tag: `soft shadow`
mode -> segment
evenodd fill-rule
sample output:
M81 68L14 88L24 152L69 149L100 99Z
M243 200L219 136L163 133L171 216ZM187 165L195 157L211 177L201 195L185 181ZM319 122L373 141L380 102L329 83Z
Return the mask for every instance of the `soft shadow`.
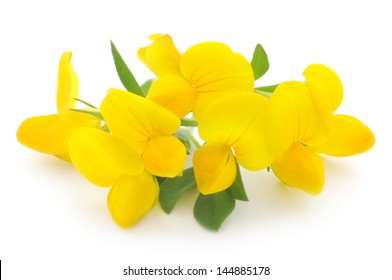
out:
M348 178L349 177L353 176L354 170L353 172L352 164L353 158L340 158L324 156L323 155L322 160L324 165L325 173L326 178L336 178L337 180L341 179L344 180Z

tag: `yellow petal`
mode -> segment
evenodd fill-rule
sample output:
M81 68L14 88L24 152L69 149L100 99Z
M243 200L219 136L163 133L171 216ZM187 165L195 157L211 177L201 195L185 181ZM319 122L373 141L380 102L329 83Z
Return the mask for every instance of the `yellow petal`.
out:
M194 107L193 113L197 119L201 116L205 108L212 102L226 93L236 91L253 91L254 83L254 78L252 69L250 64L242 55L235 53L227 46L221 43L215 42L206 42L197 44L185 51L180 64L181 70L186 79L194 85L198 93Z
M322 153L333 156L349 156L365 152L372 148L375 143L375 137L372 131L365 125L359 120L353 117L345 115L334 115L334 128L332 132L327 141L320 145L312 147L313 150L317 152Z
M177 138L173 136L154 136L156 137L151 137L146 146L143 153L143 160L145 168L152 174L157 176L164 177L175 177L182 174L186 159L186 150L184 146L181 141Z
M20 143L25 146L36 151L57 156L62 159L69 161L68 153L68 143L69 139L76 129L84 126L91 127L98 127L100 122L100 121L87 114L72 112L72 121L64 122L58 114L40 116L29 118L22 122L17 132L17 138Z
M312 64L306 68L303 74L305 77L312 93L312 94L316 94L313 92L313 86L316 79L320 83L326 88L326 94L321 96L324 103L330 103L332 111L335 111L340 105L343 99L343 86L341 81L338 75L330 68L324 65L320 64ZM318 93L320 91L315 89Z
M310 94L315 109L318 115L319 119L323 121L323 133L327 138L333 128L333 116L334 106L332 103L333 100L329 97L331 95L327 87L325 87L322 81L313 76L308 76L306 84ZM312 145L312 143L309 144ZM323 141L318 141L321 142Z
M268 152L265 141L265 116L268 102L266 98L260 95L250 92L236 92L221 98L208 107L199 121L199 133L202 139L209 143L220 144L233 147L239 164L250 170L259 170L268 166L272 161L272 155Z
M177 117L181 118L185 116L192 110L196 95L196 91L194 87L187 81L181 76L174 75L167 75L156 80L152 85L148 93L147 98L152 101L158 104L172 112L177 115Z
M107 202L109 211L114 221L121 227L126 228L130 227L140 220L144 216L146 215L155 203L159 193L159 189L157 183L149 173L145 172L138 176L130 176L124 175L119 178L109 192Z
M69 146L71 159L78 171L91 182L96 185L105 187L112 186L121 174L134 175L140 174L144 169L140 155L123 141L115 136L98 129L90 128L80 128L75 132L71 138Z
M69 108L75 108L76 104L76 100L74 99L78 97L79 89L79 81L77 76L73 69L71 61L72 56L72 52L64 52L61 58L59 65L58 76L57 99L57 110L62 120L69 120Z
M181 54L175 46L172 39L169 35L154 34L149 37L153 42L147 47L140 48L138 51L138 56L141 61L158 77L170 74L180 74L180 64Z
M65 154L55 155L57 157L62 160L66 161L70 163L72 163L69 153Z
M286 153L276 159L272 164L272 168L276 176L285 184L291 187L300 189L310 194L315 195L319 194L322 190L324 185L324 168L320 156L298 143L294 143Z
M144 98L128 92L117 89L110 89L108 94L101 104L101 112L111 132L118 136L141 154L151 135L170 135L176 132L180 125L180 120L172 113L166 109L150 100Z
M279 155L286 151L290 147L293 142L299 141L308 145L316 145L321 143L326 140L330 129L332 117L331 112L331 118L320 115L309 92L307 85L301 82L291 81L293 82L285 82L279 85L275 90L270 100L268 110L267 132L266 137L269 149L275 154Z
M193 158L193 166L198 189L201 193L206 195L222 191L230 187L235 179L237 170L234 157L229 147L222 145L216 145L206 144L196 151Z

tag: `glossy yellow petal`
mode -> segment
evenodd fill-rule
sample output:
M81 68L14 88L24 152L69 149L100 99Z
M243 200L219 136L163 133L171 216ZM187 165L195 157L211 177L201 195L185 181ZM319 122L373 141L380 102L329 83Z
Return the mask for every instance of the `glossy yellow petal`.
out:
M75 108L76 104L76 100L74 99L78 97L79 89L79 81L77 76L73 69L72 62L71 64L72 52L64 52L61 58L59 65L58 76L57 99L57 110L62 120L69 120L69 108Z
M68 143L69 139L74 132L76 130L80 127L95 127L99 126L100 121L90 115L73 112L72 121L64 122L58 114L39 116L29 118L22 122L17 132L17 139L24 146L42 153L51 154L57 156L62 159L69 161L68 152Z
M255 119L260 119L262 114L259 113L266 109L265 108L267 100L260 95L255 94L251 92L236 92L221 98L209 106L199 121L199 134L201 138L207 142L229 146L236 142L244 133Z
M148 93L147 98L152 101L158 104L172 112L177 115L177 117L181 118L185 116L192 110L196 95L196 91L194 87L187 81L181 76L175 75L167 75L156 80L152 85Z
M168 35L154 34L149 37L153 42L147 47L140 48L138 51L138 56L141 61L158 77L170 74L180 74L180 64L181 54L174 44L172 38Z
M204 195L215 193L229 188L235 179L237 170L234 157L229 147L222 145L216 145L206 144L196 151L193 158L193 164L196 182L199 191Z
M109 192L107 202L109 211L114 221L120 226L124 228L130 227L140 220L144 216L146 215L156 202L159 192L158 185L152 176L147 171L138 176L130 176L124 175L119 178Z
M220 144L233 147L239 164L250 170L259 170L268 166L272 161L272 157L267 149L265 141L265 118L268 100L265 97L251 92L237 92L225 96L216 101L207 108L199 121L199 133L202 139L209 143Z
M320 96L324 102L324 104L328 102L330 104L332 111L335 111L340 105L343 99L343 86L341 81L338 75L330 68L324 65L320 64L312 64L306 68L303 74L305 77L313 95L316 92L320 93L320 89L314 89L314 84L316 80L324 86L327 94Z
M327 87L325 87L322 81L312 76L308 76L306 84L308 88L314 107L318 115L319 119L323 121L323 131L324 135L328 137L331 132L333 128L333 115L334 107L333 100L329 96L331 95Z
M314 152L308 149L304 146L298 143L294 143L286 153L276 159L272 164L272 168L276 176L285 184L291 187L300 189L310 194L315 195L319 194L322 190L324 185L324 170L321 158Z
M249 170L255 171L263 169L270 165L274 158L271 154L267 149L264 140L263 142L264 136L264 132L261 130L258 135L250 136L248 135L247 139L252 139L247 142L245 138L240 140L245 144L237 145L233 145L233 147L238 163L243 167Z
M186 150L184 146L181 141L177 138L173 136L152 136L148 142L143 152L143 160L145 168L152 174L157 176L164 177L175 177L182 174L186 159Z
M128 92L117 89L110 89L108 94L101 104L101 111L107 125L112 133L118 136L141 154L151 135L170 135L176 132L180 125L180 120L171 112L159 105L147 99Z
M365 125L359 120L353 117L345 115L334 115L334 127L333 131L329 137L327 141L320 145L312 147L313 150L317 152L333 156L349 156L365 152L372 148L375 143L375 137L372 131Z
M292 143L299 141L307 145L316 145L321 143L326 140L330 129L332 117L332 113L330 118L325 118L324 115L320 115L309 92L307 85L301 82L291 81L293 82L285 82L279 85L275 90L269 102L268 111L267 131L266 138L268 144L268 148L272 150L272 154L281 154L289 149Z
M194 85L197 91L197 96L193 111L196 118L198 119L209 104L215 100L228 92L239 91L253 91L254 83L253 71L250 64L242 55L235 53L227 46L221 43L215 42L206 42L195 45L187 50L182 57L180 65L182 72L186 79Z
M70 154L73 163L80 173L91 182L96 185L105 187L112 186L121 174L133 175L137 175L143 172L143 168L142 160L139 154L119 138L114 135L110 134L98 129L90 128L80 128L72 136L69 144Z

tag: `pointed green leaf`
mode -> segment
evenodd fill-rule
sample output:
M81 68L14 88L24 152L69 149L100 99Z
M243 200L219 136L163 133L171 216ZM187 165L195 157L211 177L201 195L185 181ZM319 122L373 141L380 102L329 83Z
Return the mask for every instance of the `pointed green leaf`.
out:
M257 90L265 92L273 93L275 89L280 85L278 84L273 84L275 85L264 86L255 88L255 90Z
M194 208L194 216L197 221L202 225L209 229L213 230L218 231L221 226L227 217L231 214L235 207L235 199L226 191L222 191L214 194L206 195L200 194L195 203Z
M267 72L269 68L269 64L268 57L265 51L261 45L262 44L257 44L255 48L251 62L251 64L253 71L255 80L259 79L261 77Z
M118 51L114 43L111 40L111 49L116 69L119 77L122 83L127 90L128 91L143 97L145 97L145 95L143 91L137 82L135 78Z
M195 187L196 186L193 168L194 167L184 170L183 175L173 178L168 178L160 184L160 189L159 200L161 207L165 212L169 214L172 210L177 202L182 196L184 192Z
M141 85L141 88L145 94L146 97L149 91L151 86L155 80L156 79L150 79L146 81Z
M236 162L237 170L237 174L235 180L231 186L229 187L228 191L233 198L237 200L245 201L249 201L249 200L246 193L242 179L240 168L237 161Z

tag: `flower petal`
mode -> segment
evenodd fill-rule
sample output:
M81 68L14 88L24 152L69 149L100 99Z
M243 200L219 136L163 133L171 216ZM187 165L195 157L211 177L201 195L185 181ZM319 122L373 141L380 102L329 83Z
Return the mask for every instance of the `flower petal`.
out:
M57 156L62 159L69 161L68 153L68 143L69 139L74 132L76 130L80 127L98 127L100 122L99 120L87 114L72 112L72 121L64 122L58 114L38 116L29 118L22 122L17 132L17 139L24 146L42 153L51 154Z
M319 194L322 190L324 185L324 168L320 156L298 143L294 143L288 151L274 161L272 165L272 169L277 177L285 184L291 187L300 189L310 194L315 195Z
M64 52L60 60L58 74L57 100L57 110L62 120L69 120L70 108L75 108L76 104L75 98L77 98L79 93L79 81L77 75L74 71L71 61L72 56L72 52Z
M122 173L133 176L142 173L144 169L140 155L134 150L119 138L114 135L110 134L98 129L88 128L79 128L70 139L70 154L72 161L79 172L91 182L96 185L105 187L112 186Z
M176 132L180 125L180 120L174 114L157 104L147 99L125 91L117 89L110 89L108 94L101 104L101 111L107 125L112 133L118 136L141 154L150 136L159 134L164 135L170 135Z
M266 135L267 143L273 154L281 154L289 149L293 142L299 141L307 145L316 145L321 143L326 140L331 125L332 113L331 118L320 115L309 92L307 85L301 82L292 81L280 84L275 90L270 100L268 108L267 135Z
M193 166L198 189L204 195L210 194L222 191L230 187L235 179L237 170L234 157L229 147L222 145L216 145L206 144L196 151L193 158Z
M152 101L158 104L167 109L175 114L180 118L184 117L192 110L196 95L196 91L194 87L187 81L181 76L175 75L167 75L156 80L152 85L148 93L147 98Z
M316 79L320 83L325 87L327 94L323 94L320 98L324 104L327 102L330 104L332 112L336 110L340 105L343 99L343 86L341 81L338 75L330 68L324 65L320 64L312 64L306 68L303 74L305 77L312 93L312 94L316 94L313 91L321 92L313 87Z
M236 92L223 97L218 100L208 107L199 121L199 133L202 139L209 143L220 144L233 147L239 164L250 170L259 170L268 166L272 161L272 156L268 151L265 142L265 116L268 102L266 98L260 95L250 92Z
M156 136L150 138L143 152L143 162L145 167L151 174L162 177L175 177L182 174L186 159L186 151L185 147L179 139L173 136Z
M169 74L180 74L180 64L181 54L177 48L174 45L172 38L169 35L155 34L149 37L153 42L147 47L140 48L138 51L138 56L141 61L158 77L160 77Z
M121 176L110 190L107 201L109 211L114 221L121 227L126 228L130 227L140 220L144 216L145 216L156 202L159 192L158 185L152 176L147 172L143 172L140 176L129 176L125 175Z
M182 72L186 79L190 81L195 87L198 93L193 111L196 118L198 119L206 107L214 100L228 92L239 91L253 91L254 83L253 71L249 62L241 55L237 53L233 53L229 47L221 43L215 42L206 42L195 45L187 50L182 57L180 65Z
M333 156L349 156L365 152L369 150L374 146L375 142L375 137L372 131L365 125L359 120L353 117L345 115L334 115L334 127L333 131L326 142L325 142L320 145L312 147L312 150L321 153Z
M330 92L328 90L320 80L312 76L308 76L306 84L308 88L310 95L316 111L318 115L319 119L323 120L323 133L327 138L333 128L333 111L334 111Z

